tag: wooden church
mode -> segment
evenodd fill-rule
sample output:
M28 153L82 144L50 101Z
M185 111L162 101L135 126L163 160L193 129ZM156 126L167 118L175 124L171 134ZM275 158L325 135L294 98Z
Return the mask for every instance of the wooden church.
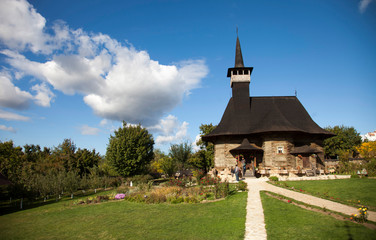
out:
M203 140L214 144L214 167L219 172L228 171L238 163L239 155L245 159L248 174L253 176L288 175L302 175L311 173L315 174L324 171L323 140L334 135L323 129L314 122L296 96L250 97L249 90L250 78L254 67L244 67L239 38L237 37L236 44L235 67L228 69L227 77L231 79L232 96L229 101L219 124L212 132L202 137Z

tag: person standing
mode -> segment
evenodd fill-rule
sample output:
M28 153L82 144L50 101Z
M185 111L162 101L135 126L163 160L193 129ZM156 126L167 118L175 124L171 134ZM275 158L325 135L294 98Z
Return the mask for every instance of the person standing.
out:
M245 177L246 167L246 162L244 158L242 156L242 162L241 160L242 165L242 169L243 173L242 176Z
M234 173L235 173L236 180L238 183L239 179L239 170L240 170L238 166L239 165L235 165Z

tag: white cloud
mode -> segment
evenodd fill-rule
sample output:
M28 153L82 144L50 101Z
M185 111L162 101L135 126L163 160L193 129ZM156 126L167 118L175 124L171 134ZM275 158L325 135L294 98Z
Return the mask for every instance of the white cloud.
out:
M27 48L34 52L49 52L51 49L47 46L48 36L44 33L44 29L46 21L26 0L0 0L0 37L5 45L12 49L23 50Z
M17 131L12 127L8 127L4 125L0 125L0 130L7 131L15 133Z
M197 145L197 142L201 139L201 135L199 133L197 136L196 134L195 140L192 144L193 151L196 152L200 150L200 146Z
M188 137L187 132L189 123L185 122L184 122L180 124L176 116L169 115L165 118L160 120L158 124L147 128L152 132L153 132L158 135L157 136L155 141L157 145L171 144L176 142L180 142L184 140L187 140Z
M110 122L106 119L102 119L100 122L100 126L105 126Z
M48 33L45 20L27 1L17 1L11 4L4 4L9 2L4 0L2 12L9 12L1 24L5 29L0 34L0 40L9 48L1 51L7 58L8 63L14 68L14 74L21 78L26 75L30 75L45 83L33 87L37 94L34 99L40 106L49 106L55 95L49 89L48 85L66 94L82 94L84 102L91 107L96 115L111 120L122 121L149 126L157 124L160 118L183 101L184 96L189 95L192 89L199 87L201 81L209 72L204 60L194 60L182 61L174 65L162 65L158 61L152 60L146 51L139 51L131 46L126 46L104 34L87 33L81 29L71 29L63 22L57 22L52 26L53 34ZM47 54L45 62L36 62L28 59L19 52L26 49L35 52ZM10 30L13 25L22 33ZM14 21L14 17L20 18Z
M20 109L24 109L28 107L30 99L32 99L32 95L30 93L21 90L12 83L10 75L3 72L0 72L0 106L9 108Z
M5 111L0 109L0 119L4 119L8 121L26 121L31 120L29 119L31 118L27 117L17 114Z
M88 126L89 125L83 125L82 127L81 125L80 131L81 129L81 134L84 135L98 135L100 131L100 129Z
M52 99L56 96L53 93L45 83L43 83L41 84L33 85L32 90L37 92L37 93L34 97L36 104L45 107L50 107L50 102L54 100Z
M361 0L359 3L359 10L361 13L365 12L365 11L368 6L373 0Z

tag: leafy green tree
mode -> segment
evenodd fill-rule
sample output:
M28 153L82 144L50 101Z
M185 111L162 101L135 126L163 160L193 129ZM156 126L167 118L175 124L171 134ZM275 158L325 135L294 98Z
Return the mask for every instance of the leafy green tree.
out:
M25 144L23 148L24 148L24 157L26 161L36 163L42 156L42 152L40 146L38 145L30 144L32 145Z
M94 167L90 169L89 179L90 183L90 187L93 188L94 188L96 194L97 187L98 188L100 187L102 183L101 178L99 174L99 171L98 167Z
M161 168L160 161L161 159L167 156L166 154L159 149L154 149L154 156L149 168L149 173L154 176L159 176L164 173L163 169Z
M170 177L171 177L176 173L177 167L177 162L172 158L168 156L165 156L159 159L159 164L161 169L163 173Z
M214 130L216 126L214 126L211 124L201 124L200 127L200 140L196 143L200 148L200 150L193 154L191 158L189 160L190 165L191 165L196 168L202 170L206 173L211 169L214 164L214 146L212 143L203 141L201 138L205 135L209 133Z
M62 143L57 147L54 149L51 156L55 165L59 164L63 165L66 171L70 171L74 169L75 167L76 159L76 155L75 155L77 147L71 139L64 139L63 143Z
M18 146L17 147L13 145L13 141L8 141L6 142L0 142L0 172L12 182L14 183L18 182L19 179L22 171L22 163L23 163L22 159L23 155L22 148Z
M107 149L106 157L111 164L120 175L124 177L131 176L144 173L147 168L148 164L152 161L153 157L153 149L154 141L152 135L144 128L139 125L135 126L129 125L125 122L123 122L123 126L114 132L114 136L111 135Z
M206 173L212 168L213 164L213 152L208 151L203 149L200 150L193 154L189 160L190 165L198 169L200 169L204 171Z
M327 127L324 129L337 135L335 136L324 140L324 147L325 155L331 157L336 157L342 155L347 152L351 156L356 156L356 149L362 142L360 135L354 127L347 127L342 125L342 126Z
M96 167L101 160L101 156L97 153L96 153L95 149L91 151L87 149L86 148L82 149L79 148L75 154L74 160L75 158L74 168L79 170L78 171L79 175L82 176L83 174L87 174L90 172L90 168Z
M170 145L172 146L170 146L169 156L177 163L179 170L184 170L187 166L188 160L190 157L192 153L192 146L190 143L186 142L183 143Z
M80 177L77 170L73 170L75 171L70 171L66 173L64 180L64 186L65 190L71 194L71 198L73 198L74 194L74 192L78 190L80 181Z

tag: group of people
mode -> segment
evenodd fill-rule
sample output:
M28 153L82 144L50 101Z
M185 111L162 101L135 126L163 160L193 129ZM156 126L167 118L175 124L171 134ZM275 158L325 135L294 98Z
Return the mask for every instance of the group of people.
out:
M236 181L239 181L240 174L241 176L245 176L246 168L246 162L245 160L241 155L237 161L237 164L233 167L231 167L231 170L232 176L235 174Z

